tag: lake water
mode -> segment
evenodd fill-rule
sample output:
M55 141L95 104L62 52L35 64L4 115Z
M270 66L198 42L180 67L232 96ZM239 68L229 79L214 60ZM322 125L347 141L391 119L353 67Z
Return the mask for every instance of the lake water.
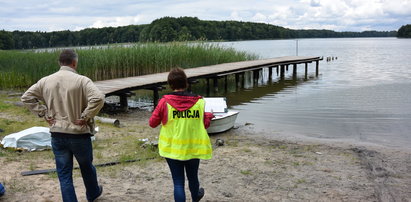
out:
M324 60L320 62L320 75L315 77L315 63L309 65L309 78L304 80L304 64L298 67L298 78L293 80L291 67L284 81L279 81L274 68L272 81L268 79L268 70L263 71L258 83L253 84L251 75L247 75L247 80L244 89L238 90L230 86L228 92L219 92L213 96L227 96L230 108L241 111L237 120L238 124L252 123L256 131L268 134L297 135L324 139L347 140L357 142L378 144L386 146L410 148L411 142L411 40L407 39L387 38L346 38L342 39L298 39L298 56L325 56ZM258 55L262 58L270 58L297 54L297 40L263 40L258 41L224 42L219 44ZM338 58L329 62L325 60L329 55Z

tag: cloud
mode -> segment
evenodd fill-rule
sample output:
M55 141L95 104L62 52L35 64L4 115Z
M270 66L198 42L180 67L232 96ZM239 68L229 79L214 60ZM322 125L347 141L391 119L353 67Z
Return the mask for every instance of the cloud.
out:
M100 18L91 25L90 27L94 28L111 27L125 26L133 24L137 24L141 23L143 17L139 15L135 16L131 16L119 17L112 17Z
M252 21L257 22L267 22L267 18L264 14L258 13L256 13L251 19Z
M240 21L244 20L242 18L237 11L233 11L230 15L230 20Z
M131 0L102 0L97 3L95 1L73 0L68 4L60 0L24 0L20 1L2 0L0 8L0 29L13 30L43 31L62 30L66 29L75 30L88 27L123 26L131 24L146 24L158 18L166 16L178 17L183 16L191 16L206 20L234 20L269 23L290 28L297 28L334 29L338 31L361 31L366 29L387 30L397 30L401 25L408 24L411 20L411 0L285 0L281 1L267 0L257 0L253 1L245 0L176 0L172 1L162 0L141 0L137 1Z

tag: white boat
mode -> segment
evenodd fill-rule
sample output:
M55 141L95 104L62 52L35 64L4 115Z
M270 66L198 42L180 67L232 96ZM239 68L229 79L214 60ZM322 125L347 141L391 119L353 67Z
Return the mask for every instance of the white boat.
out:
M234 127L234 124L239 113L240 112L236 111L229 110L228 112L224 113L213 113L215 117L212 119L209 127L206 131L210 134L215 133L219 133L224 132Z

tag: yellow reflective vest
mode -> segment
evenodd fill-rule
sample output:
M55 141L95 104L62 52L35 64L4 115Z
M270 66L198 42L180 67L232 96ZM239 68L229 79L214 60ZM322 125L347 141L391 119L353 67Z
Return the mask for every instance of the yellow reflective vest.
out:
M180 160L201 159L211 159L212 155L212 148L209 137L204 125L204 109L205 103L203 99L199 99L192 107L184 111L179 111L167 103L168 115L167 123L163 125L160 131L159 144L158 143L160 156L172 159Z

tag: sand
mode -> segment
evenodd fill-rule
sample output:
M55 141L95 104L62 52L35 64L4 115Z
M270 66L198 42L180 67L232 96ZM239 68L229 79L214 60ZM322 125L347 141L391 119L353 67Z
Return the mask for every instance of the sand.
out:
M201 186L205 188L205 195L202 201L411 201L411 152L407 150L373 146L333 142L325 142L318 140L307 140L295 138L291 141L273 135L268 138L256 135L251 125L237 127L228 132L210 137L213 143L218 139L224 140L224 146L214 146L213 159L201 161L199 173ZM97 169L100 183L104 186L104 192L99 201L173 201L173 192L171 176L166 162L161 159L133 163L129 163ZM14 161L0 157L0 180L6 181L6 189L9 189L0 201L61 201L58 179L50 175L21 176L20 172L27 170L27 161ZM114 116L120 119L123 127L147 127L149 113L139 111L131 113ZM84 188L79 171L74 171L74 178L75 187L79 201L86 201ZM50 160L38 161L36 167L45 169L54 167L54 162ZM148 129L149 133L157 134L159 129ZM101 131L97 136L106 136L108 132ZM190 193L186 187L187 199L190 199Z

